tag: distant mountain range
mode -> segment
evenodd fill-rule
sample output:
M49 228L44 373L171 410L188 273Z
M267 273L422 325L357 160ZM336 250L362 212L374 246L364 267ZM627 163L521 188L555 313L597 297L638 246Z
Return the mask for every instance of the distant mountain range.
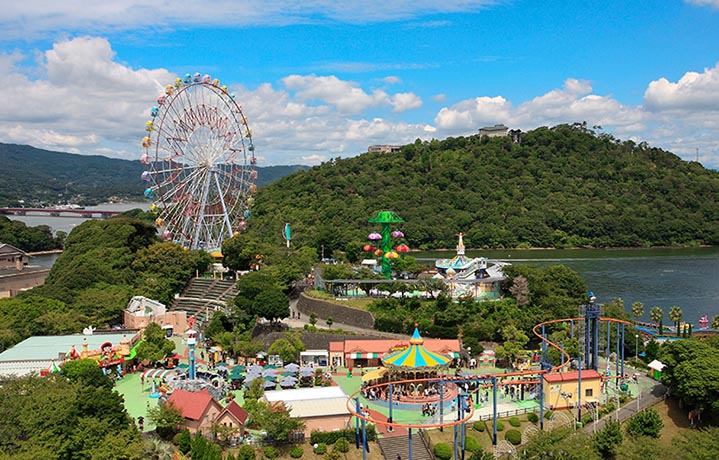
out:
M115 159L96 155L90 156L50 151L23 145L0 143L0 206L18 205L21 200L28 204L53 203L64 202L82 204L95 204L111 199L140 199L146 184L139 178L145 167L137 161ZM267 185L278 179L297 171L309 169L309 166L297 165L279 166L258 167L258 178L255 183L259 187Z

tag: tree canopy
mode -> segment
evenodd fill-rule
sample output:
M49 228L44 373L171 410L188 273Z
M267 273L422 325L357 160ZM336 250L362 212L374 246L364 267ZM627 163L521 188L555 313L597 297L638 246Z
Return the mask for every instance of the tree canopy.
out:
M293 225L293 244L312 247L319 253L323 246L326 254L345 250L350 242L364 242L368 233L376 229L366 221L376 210L389 209L401 215L405 222L399 225L412 249L454 248L457 233L463 231L468 248L565 247L636 247L666 245L719 244L719 172L703 168L699 163L683 161L670 152L592 132L581 124L539 128L522 134L521 144L513 144L509 138L483 138L477 135L407 144L396 154L370 153L347 159L335 158L309 170L292 174L262 189L256 199L250 233L260 240L282 244L280 230L286 221Z

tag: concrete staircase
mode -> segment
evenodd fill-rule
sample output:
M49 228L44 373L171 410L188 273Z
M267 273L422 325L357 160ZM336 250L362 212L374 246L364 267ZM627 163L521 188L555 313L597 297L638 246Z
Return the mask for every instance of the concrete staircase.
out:
M193 278L184 289L182 294L175 300L169 310L172 311L183 311L187 312L188 316L194 316L199 320L203 322L209 320L213 312L219 310L224 310L228 304L238 293L236 289L234 280L226 280L199 278Z
M433 457L425 445L419 433L413 430L412 437L412 458L410 459L409 450L409 439L408 435L402 435L389 437L385 437L378 439L378 443L383 456L385 460L397 460L397 454L401 455L401 460L433 460Z

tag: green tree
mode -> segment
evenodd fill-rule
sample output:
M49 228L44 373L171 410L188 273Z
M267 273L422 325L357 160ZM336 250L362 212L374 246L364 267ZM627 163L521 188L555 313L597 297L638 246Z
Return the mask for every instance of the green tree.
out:
M617 452L622 443L623 439L620 423L614 420L607 420L605 427L594 435L593 442L595 448L603 458L615 458Z
M637 301L632 303L631 307L632 311L632 315L634 316L636 322L637 321L644 315L644 305L640 302Z
M670 320L675 323L674 324L677 335L678 337L680 332L679 328L679 324L682 318L682 310L680 307L676 306L672 306L671 308L670 306L669 316Z
M719 315L715 315L712 319L711 324L711 328L717 330L719 330Z
M163 439L170 439L178 433L180 427L185 420L180 409L175 406L171 401L163 404L158 404L155 406L150 408L147 413L147 419L156 426L157 432Z
M268 352L273 355L279 355L283 362L287 363L292 362L299 362L300 352L305 350L304 345L300 340L292 340L291 335L298 335L296 334L286 334L284 338L276 339L270 347Z
M124 407L122 396L104 387L91 387L78 382L71 382L63 376L55 374L46 377L32 376L4 380L0 390L0 457L16 459L47 458L72 459L77 458L109 458L139 459L142 448L139 435ZM114 451L110 457L106 446L111 446Z
M529 339L526 335L515 326L510 324L504 327L501 332L504 339L504 343L496 348L497 358L507 360L511 363L514 363L519 355L523 353L525 345L528 343Z
M289 299L285 293L279 289L268 289L258 294L255 298L250 309L251 314L267 319L273 322L289 317Z
M95 387L102 387L110 390L114 385L113 381L104 374L97 361L92 359L78 359L68 361L62 366L61 373L72 382L78 382L84 385Z
M650 313L650 317L653 322L657 324L659 324L659 334L661 335L663 332L662 328L663 314L663 310L660 306L656 306L651 309Z
M329 329L330 328L331 328L334 322L332 318L333 317L328 317L325 321Z
M280 442L288 442L290 433L294 431L304 429L305 424L303 420L291 417L288 411L283 404L276 404L260 402L259 419L259 424L267 433L268 439Z
M652 407L638 413L629 419L626 425L626 433L632 436L647 436L657 438L660 436L663 426L663 422L659 414Z
M151 323L144 329L144 339L137 347L137 352L136 356L139 361L149 360L155 362L160 360L174 352L175 346L174 342L166 338L164 330L157 323Z

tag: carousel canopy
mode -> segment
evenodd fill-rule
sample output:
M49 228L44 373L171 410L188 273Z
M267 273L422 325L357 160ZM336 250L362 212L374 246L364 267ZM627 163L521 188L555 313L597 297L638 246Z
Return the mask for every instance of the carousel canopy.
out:
M143 380L146 379L152 379L154 378L163 379L174 371L171 370L161 369L149 369L145 371L141 376Z
M416 368L422 368L443 367L448 365L450 358L447 356L429 351L423 345L424 340L420 335L416 326L408 348L394 353L384 358L383 362L385 366L404 369L408 370Z

